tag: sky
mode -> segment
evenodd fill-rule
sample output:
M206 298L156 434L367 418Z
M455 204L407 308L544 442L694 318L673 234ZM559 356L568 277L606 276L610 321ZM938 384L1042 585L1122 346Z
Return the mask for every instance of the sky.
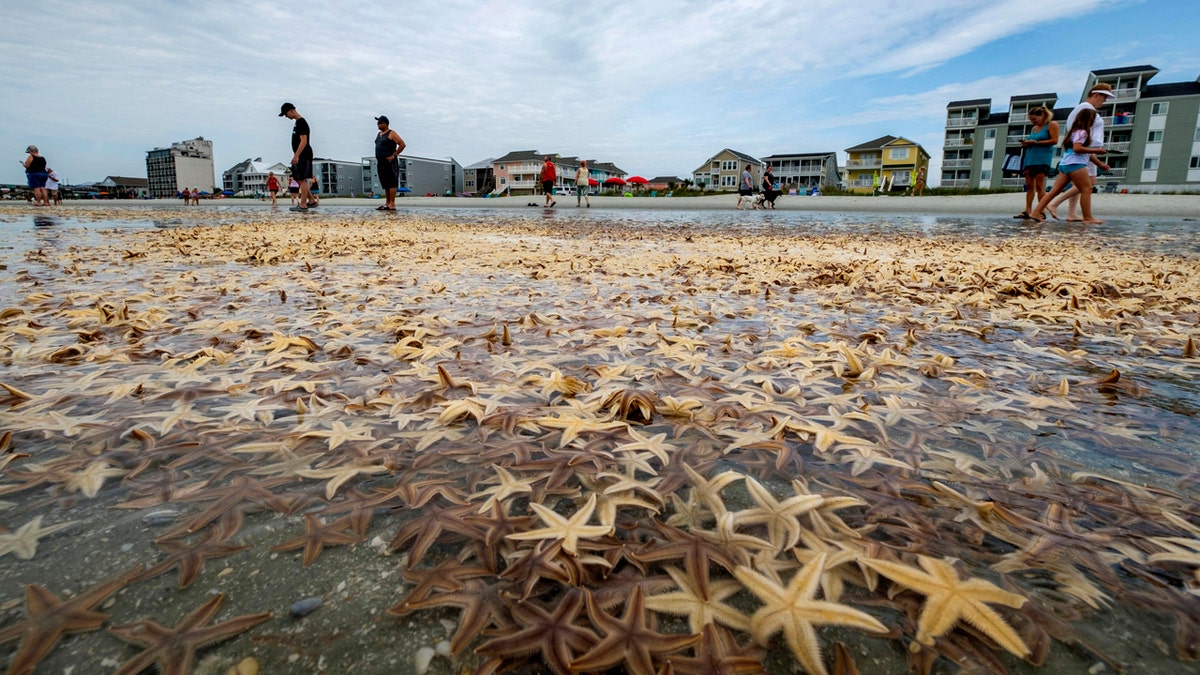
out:
M386 114L408 145L404 154L470 164L521 149L612 162L631 175L685 177L725 147L758 157L775 154L836 151L842 166L846 148L889 134L917 141L932 155L931 184L939 177L947 102L991 97L994 112L1006 110L1010 95L1057 92L1060 107L1077 103L1090 70L1147 64L1161 69L1153 83L1193 81L1200 75L1199 0L752 0L534 1L406 0L390 3L133 0L0 0L0 148L17 162L0 163L0 183L24 183L24 148L35 144L64 181L84 184L112 175L144 177L146 151L198 136L213 140L216 175L247 158L288 162L292 122L277 116L282 102L291 101L310 123L316 156L354 162L373 153L374 116Z

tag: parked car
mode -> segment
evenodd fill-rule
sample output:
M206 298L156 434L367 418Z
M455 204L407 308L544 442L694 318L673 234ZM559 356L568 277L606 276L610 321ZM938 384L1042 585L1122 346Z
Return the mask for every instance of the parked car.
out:
M574 196L574 186L567 184L563 184L556 186L555 190L555 194L567 196Z

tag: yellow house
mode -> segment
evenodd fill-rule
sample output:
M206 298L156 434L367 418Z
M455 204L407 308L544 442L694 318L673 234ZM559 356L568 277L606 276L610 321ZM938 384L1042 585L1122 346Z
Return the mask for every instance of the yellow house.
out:
M870 195L877 190L881 192L901 192L910 189L921 171L928 172L929 154L922 146L905 138L889 135L846 149L848 155L844 180L848 191Z

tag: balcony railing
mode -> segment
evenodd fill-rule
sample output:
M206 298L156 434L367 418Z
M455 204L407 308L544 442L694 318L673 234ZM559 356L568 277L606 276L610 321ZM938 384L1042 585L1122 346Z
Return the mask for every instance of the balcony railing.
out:
M1130 114L1119 117L1117 116L1103 116L1103 121L1107 127L1124 126L1133 125L1134 115Z
M1001 184L1002 187L1022 187L1024 184L1024 178L1018 177L1007 177L1002 179Z
M847 168L859 168L882 167L882 158L863 158L865 159L848 160L846 164Z
M873 179L860 179L849 182L848 185L851 187L864 188L870 188L874 186L874 182Z
M1131 141L1124 141L1122 142L1114 142L1106 143L1105 147L1109 152L1124 153L1128 153L1131 145Z
M947 138L943 147L951 148L956 147L969 147L972 145L972 141L968 139L954 138Z
M978 119L972 117L970 118L948 118L946 125L947 128L971 128L976 126Z
M1114 89L1112 93L1114 94L1114 100L1137 100L1140 91L1135 87L1128 88Z
M948 159L943 160L942 167L947 168L970 167L972 163L972 159Z
M1007 145L1020 145L1020 143L1026 139L1026 135L1009 135L1006 139Z
M940 183L940 187L957 188L968 187L970 183L969 179L942 179Z
M1112 168L1109 173L1097 177L1097 181L1102 181L1107 178L1125 178L1127 174L1127 169L1123 166L1118 168Z

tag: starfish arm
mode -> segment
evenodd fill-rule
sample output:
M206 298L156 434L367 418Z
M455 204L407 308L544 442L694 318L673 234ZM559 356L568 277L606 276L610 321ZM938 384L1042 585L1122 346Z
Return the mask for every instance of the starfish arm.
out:
M973 603L961 612L963 619L984 633L1006 650L1019 657L1024 657L1030 653L1030 649L1015 630L994 610L984 605Z

